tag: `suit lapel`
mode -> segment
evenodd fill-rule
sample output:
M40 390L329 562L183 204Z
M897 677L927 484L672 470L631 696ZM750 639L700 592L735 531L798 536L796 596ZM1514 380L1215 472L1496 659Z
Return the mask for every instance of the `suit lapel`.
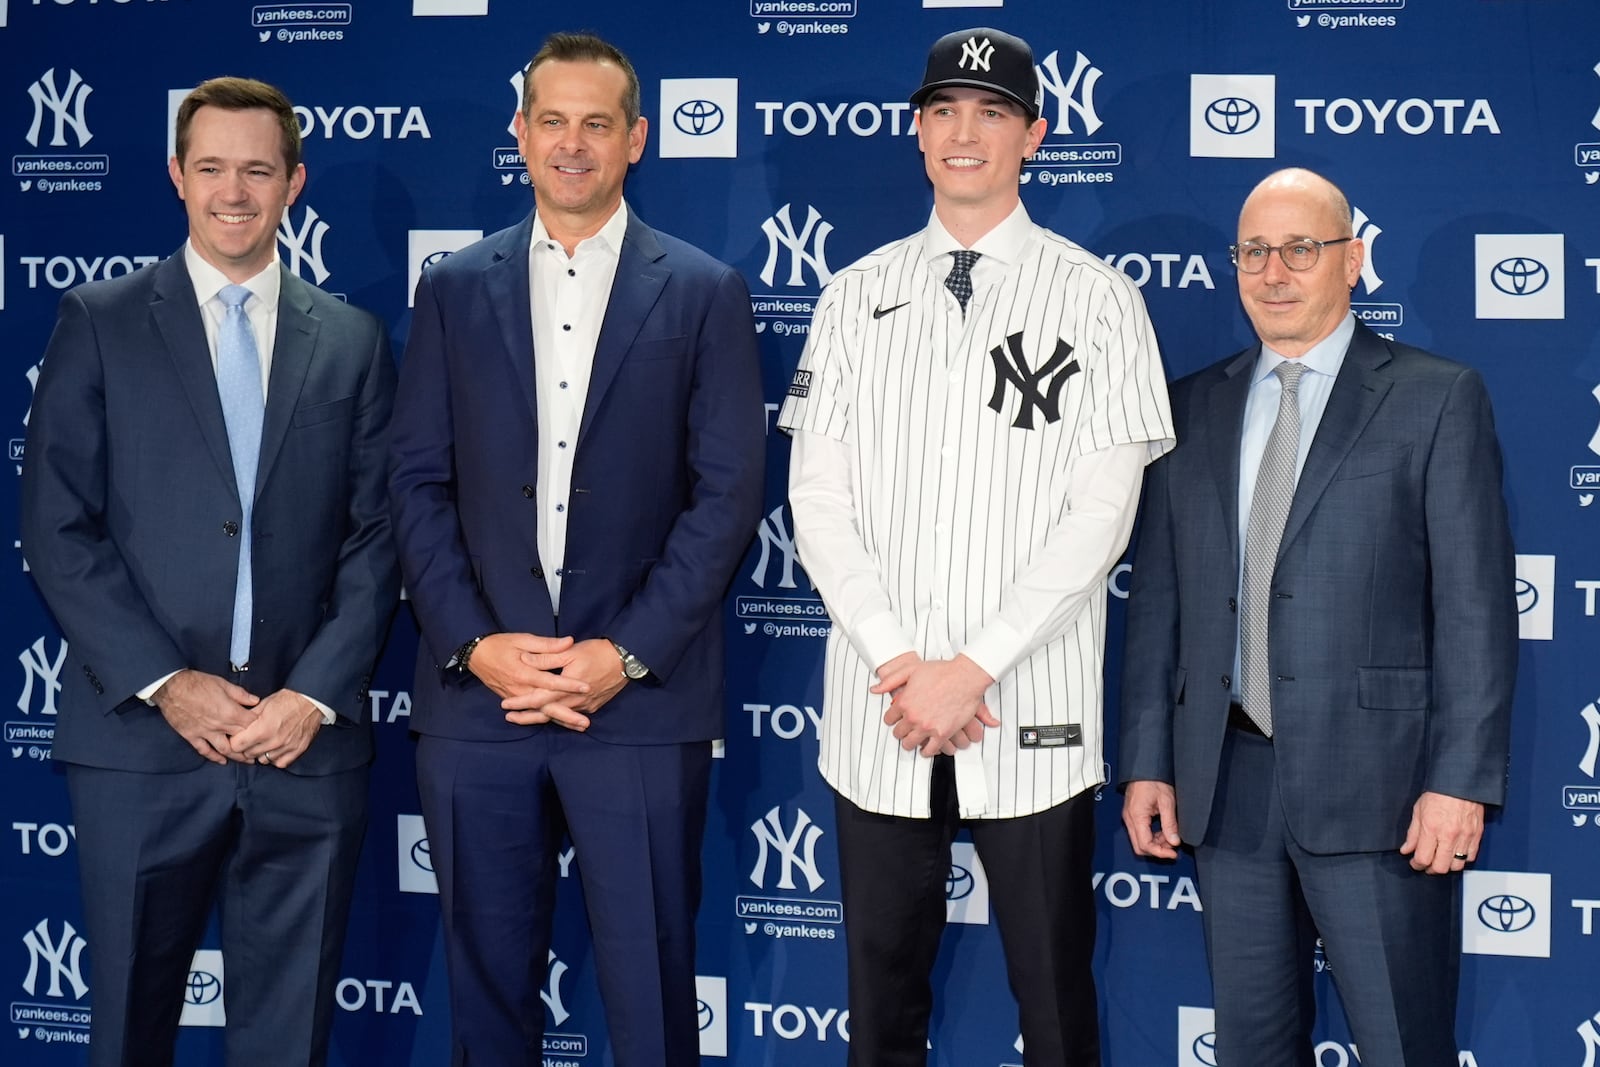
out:
M210 453L227 485L233 485L235 479L226 427L216 383L216 376L196 296L181 249L157 267L151 313L173 363L177 376L194 412L197 425Z
M1240 452L1244 412L1253 371L1259 355L1259 345L1246 350L1226 365L1221 380L1214 382L1198 402L1201 407L1192 423L1210 435L1210 453L1213 475L1220 497L1225 530L1231 551L1230 559L1239 559L1238 530Z
M664 262L665 252L652 230L629 211L627 228L607 308L596 345L587 398L577 443L580 447L609 388L643 324L660 297L671 271Z
M536 397L529 269L528 261L533 219L531 212L518 226L508 231L495 251L493 261L484 272L484 284L505 353L512 363L530 420L536 421Z
M1279 549L1279 559L1305 524L1324 491L1373 416L1392 383L1376 371L1391 359L1381 339L1359 323L1335 382L1299 479Z
M280 299L255 489L257 494L264 485L285 438L311 363L321 322L311 314L312 303L308 285L280 264Z

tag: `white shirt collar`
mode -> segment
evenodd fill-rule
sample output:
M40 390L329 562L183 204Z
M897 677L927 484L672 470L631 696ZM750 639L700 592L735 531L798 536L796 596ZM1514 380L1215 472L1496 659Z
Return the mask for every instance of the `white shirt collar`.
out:
M579 242L574 250L575 254L593 242L597 242L614 256L620 255L627 228L629 214L627 204L624 198L604 225L592 236ZM536 210L532 228L530 250L553 241L541 217ZM562 244L555 242L558 248Z
M1033 230L1033 223L1020 199L1013 211L1003 220L971 246L971 250L978 252L991 261L1008 266L1021 260L1024 247ZM924 258L930 262L940 255L952 253L965 247L954 238L943 225L935 211L931 213L924 235Z
M1349 313L1339 324L1332 333L1317 343L1296 361L1310 370L1330 376L1337 376L1355 331L1355 316ZM1270 374L1280 362L1285 362L1286 358L1263 343L1251 383L1253 387Z
M233 283L219 270L200 255L191 242L186 241L184 248L184 261L198 302L202 307L218 296L221 289ZM276 311L281 289L281 274L278 258L274 255L272 262L263 270L243 283L256 297L255 306Z

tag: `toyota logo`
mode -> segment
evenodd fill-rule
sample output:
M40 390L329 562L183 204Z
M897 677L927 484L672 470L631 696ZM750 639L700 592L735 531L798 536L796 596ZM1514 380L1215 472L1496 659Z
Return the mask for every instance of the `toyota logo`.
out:
M946 895L947 901L951 902L963 899L970 895L974 888L974 877L970 871L958 865L953 864L947 876L946 889Z
M195 970L189 972L185 992L185 999L188 1004L199 1006L207 1005L216 1001L221 994L221 982L217 977L207 972Z
M425 270L441 261L451 255L453 251L447 250L440 250L429 255L423 259L420 266L422 270Z
M673 122L676 128L683 133L693 136L702 136L711 134L720 129L724 122L724 111L716 102L702 99L683 102L673 113Z
M1211 102L1206 109L1204 115L1207 125L1214 131L1227 135L1239 135L1247 133L1256 128L1261 120L1261 111L1252 101L1238 97L1225 97Z
M1508 295L1527 296L1535 294L1542 290L1549 283L1549 271L1540 261L1526 257L1509 257L1493 265L1489 278L1496 289Z
M431 850L428 838L422 838L412 846L410 855L413 863L419 868L430 873L434 871L431 861Z
M1196 1060L1207 1067L1217 1067L1216 1048L1216 1036L1214 1032L1208 1032L1196 1038L1191 1047L1192 1052Z
M1531 582L1518 576L1515 583L1515 598L1519 615L1528 613L1538 604L1540 597L1537 587Z
M1496 932L1516 933L1527 929L1536 919L1535 909L1529 901L1518 896L1507 894L1499 894L1484 899L1478 906L1478 919L1485 927Z
M705 1031L711 1026L714 1020L714 1014L712 1008L703 1000L697 1000L698 1024L699 1031Z

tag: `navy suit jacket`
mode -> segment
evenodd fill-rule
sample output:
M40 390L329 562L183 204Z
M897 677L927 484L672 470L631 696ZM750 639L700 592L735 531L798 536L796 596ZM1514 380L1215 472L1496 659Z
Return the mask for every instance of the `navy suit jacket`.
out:
M642 659L654 677L627 686L593 717L589 735L604 741L647 744L706 740L723 735L723 596L759 519L763 481L765 424L757 347L747 287L736 272L682 241L655 232L631 214L600 333L574 458L565 561L541 561L536 542L537 426L528 257L531 216L443 260L422 274L401 374L391 452L390 497L404 578L421 630L411 726L420 733L461 739L510 740L537 728L507 723L496 695L474 677L442 668L465 641L505 631L612 638ZM559 630L544 575L553 566L564 566Z
M134 693L167 673L188 667L227 677L242 507L201 313L181 254L114 280L84 284L63 297L34 398L22 480L22 542L34 578L69 642L52 757L66 762L133 771L177 772L203 765L199 754ZM383 462L395 377L386 331L377 319L321 292L280 267L282 282L255 494L253 558L255 622L247 687L261 697L284 687L321 700L339 715L289 769L298 774L324 774L364 765L373 752L365 704L367 683L398 596L398 575L384 500Z
M1494 805L1503 802L1517 645L1513 550L1501 488L1501 459L1486 391L1476 371L1381 337L1358 325L1297 484L1273 578L1269 626L1276 764L1286 823L1300 846L1317 853L1392 850L1403 842L1416 798L1426 790ZM1120 781L1155 780L1176 784L1179 828L1190 845L1203 841L1210 821L1228 712L1237 633L1239 451L1246 397L1258 345L1174 384L1171 394L1179 447L1151 467L1130 595L1124 668Z

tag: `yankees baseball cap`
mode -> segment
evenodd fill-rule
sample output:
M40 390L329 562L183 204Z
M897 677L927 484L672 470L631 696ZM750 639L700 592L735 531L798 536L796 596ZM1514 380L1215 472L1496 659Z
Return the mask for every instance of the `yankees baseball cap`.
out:
M1032 48L1021 38L993 29L980 27L947 34L936 42L930 50L922 84L909 99L919 108L935 90L952 86L994 91L1018 104L1031 122L1040 116L1043 100L1043 88L1035 69Z

